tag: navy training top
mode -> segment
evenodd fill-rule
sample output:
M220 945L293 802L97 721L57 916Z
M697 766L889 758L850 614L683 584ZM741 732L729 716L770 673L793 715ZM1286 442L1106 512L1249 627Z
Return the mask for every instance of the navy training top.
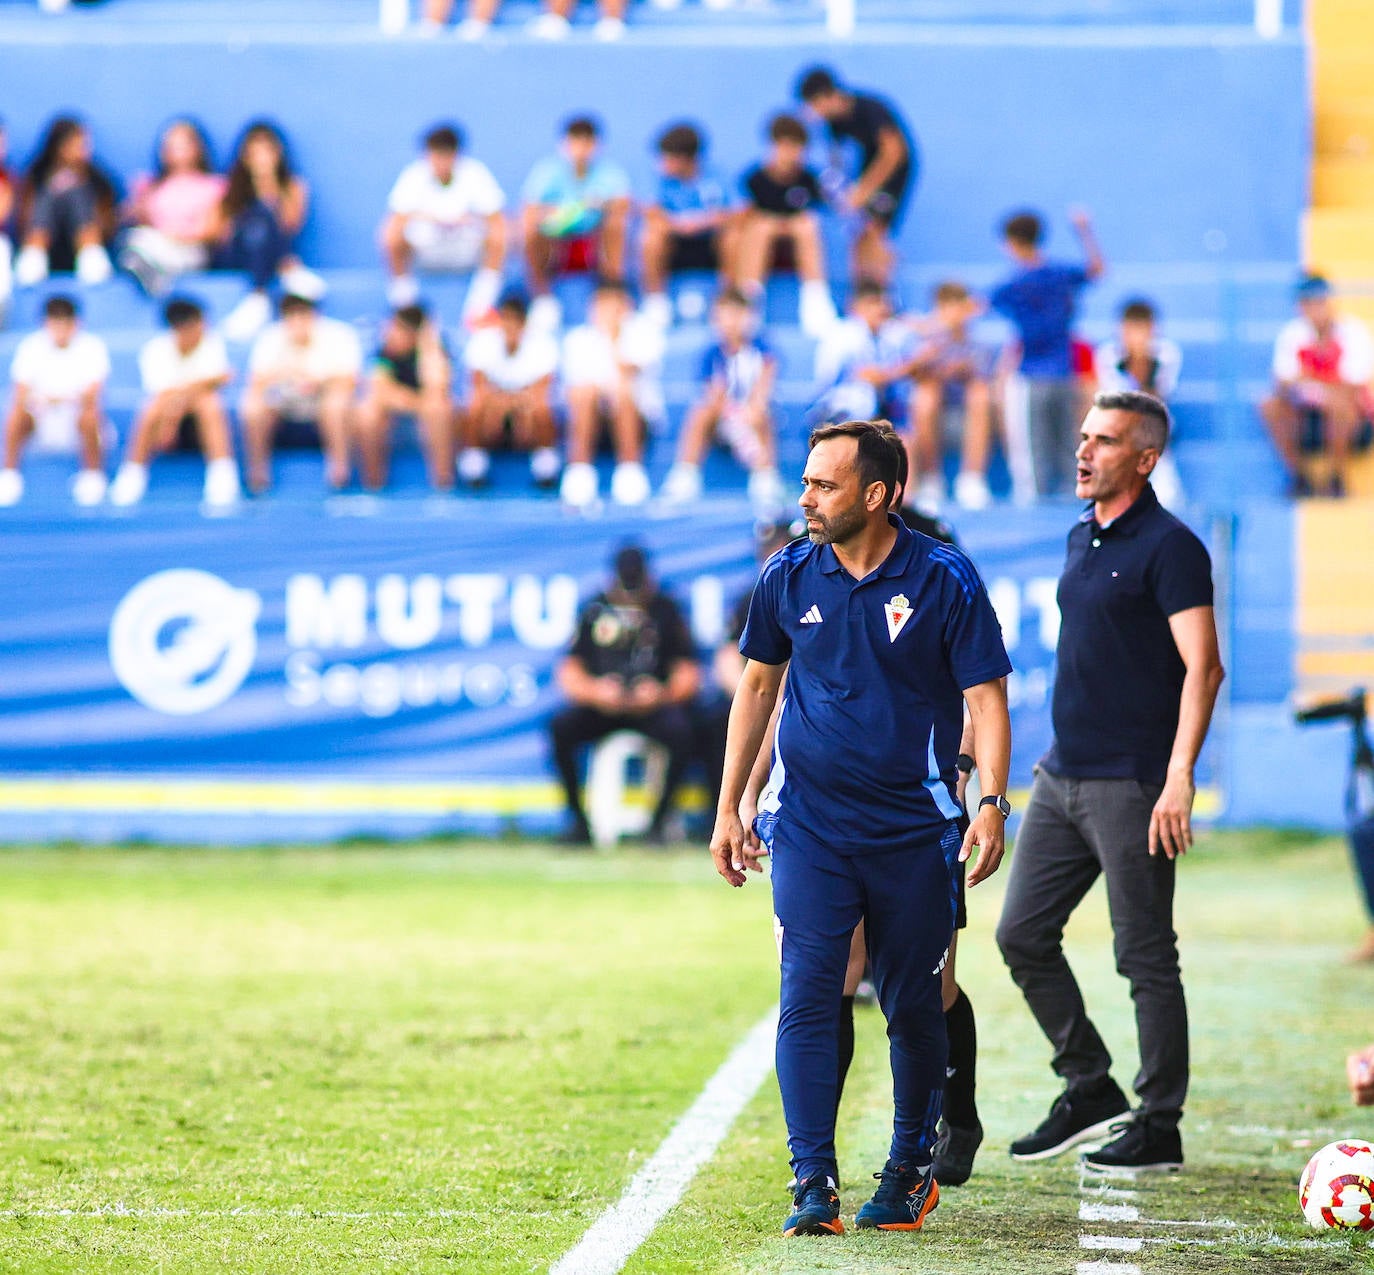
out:
M961 550L910 530L889 514L898 538L885 562L859 582L844 570L831 547L802 539L787 545L766 562L754 591L739 649L747 659L775 666L790 661L774 753L774 767L759 810L793 844L810 842L849 855L902 849L935 842L961 811L954 796L964 690L1011 672L999 624L977 570Z
M1068 379L1073 373L1071 344L1079 294L1091 281L1085 268L1077 265L1047 261L1035 266L1021 269L992 291L990 301L993 308L1012 322L1017 330L1021 345L1020 373L1030 379Z
M1213 585L1209 553L1194 532L1161 505L1148 482L1135 503L1105 527L1099 526L1090 505L1068 535L1067 557L1057 591L1061 619L1052 707L1054 738L1040 765L1053 774L1068 778L1126 778L1162 784L1176 733L1185 668L1169 625L1169 617L1191 608L1213 605Z

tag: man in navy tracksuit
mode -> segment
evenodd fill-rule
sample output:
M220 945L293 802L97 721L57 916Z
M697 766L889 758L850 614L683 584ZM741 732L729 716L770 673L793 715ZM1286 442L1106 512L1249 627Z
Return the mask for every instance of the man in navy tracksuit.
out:
M851 934L862 918L880 1004L888 1021L895 1106L892 1147L875 1196L858 1212L858 1226L915 1231L939 1199L930 1167L943 1090L946 1044L939 973L954 927L958 863L979 852L967 881L972 886L995 871L1003 854L1010 729L1003 678L1011 670L994 612L976 570L961 551L910 531L887 511L897 478L897 456L884 427L864 420L815 430L799 499L809 535L774 554L759 577L739 648L748 660L731 711L723 784L711 850L719 873L736 887L770 853L782 979L776 1062L797 1186L784 1234L841 1234L834 1138L841 997ZM965 701L969 708L985 796L965 838L959 838L955 780ZM741 825L739 802L779 693L785 665L788 671L770 778L752 834Z

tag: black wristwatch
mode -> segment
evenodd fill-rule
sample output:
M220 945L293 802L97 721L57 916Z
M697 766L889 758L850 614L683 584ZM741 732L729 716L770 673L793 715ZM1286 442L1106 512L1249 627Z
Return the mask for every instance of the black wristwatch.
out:
M975 760L971 755L962 752L957 755L956 762L956 766L959 772L967 775L972 773L976 766Z
M989 805L995 806L1004 819L1010 816L1012 808L1006 797L1002 795L986 795L980 800L979 809Z

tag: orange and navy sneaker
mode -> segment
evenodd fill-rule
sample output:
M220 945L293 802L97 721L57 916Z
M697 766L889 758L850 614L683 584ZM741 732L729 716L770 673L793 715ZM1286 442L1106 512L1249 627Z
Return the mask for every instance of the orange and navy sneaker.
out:
M840 1204L834 1181L827 1177L815 1176L794 1186L794 1210L784 1223L783 1234L788 1237L803 1235L843 1235L844 1227L840 1217Z
M889 1159L882 1172L874 1175L879 1185L872 1199L863 1205L856 1218L856 1226L863 1229L903 1230L908 1231L920 1230L927 1216L938 1206L939 1189L931 1170L910 1169Z

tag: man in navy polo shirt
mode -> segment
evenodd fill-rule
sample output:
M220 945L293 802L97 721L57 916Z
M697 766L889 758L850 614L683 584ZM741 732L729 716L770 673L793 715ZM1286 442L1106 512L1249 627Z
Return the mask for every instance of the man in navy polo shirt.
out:
M809 534L771 557L756 586L740 648L747 662L732 706L721 795L711 850L719 873L735 887L769 853L782 978L776 1061L797 1187L784 1235L842 1233L834 1146L840 1005L852 931L863 919L879 1001L888 1022L895 1106L892 1148L875 1194L857 1215L859 1227L917 1230L939 1199L930 1164L942 1100L946 1048L939 972L953 934L959 863L979 852L967 882L972 886L995 871L1003 854L1010 729L1003 678L1010 670L996 617L976 570L959 550L910 531L887 510L897 482L898 457L885 424L854 420L814 431L800 499ZM964 838L959 836L955 786L965 701L969 705L980 772L988 794ZM785 665L788 670L767 796L750 836L737 809L780 690Z
M1099 393L1082 426L1076 473L1077 496L1093 501L1071 532L1057 596L1062 616L1052 708L1054 741L1039 765L1017 843L997 938L1004 958L1054 1051L1053 1067L1067 1086L1039 1128L1010 1145L1013 1159L1048 1159L1075 1145L1116 1137L1083 1161L1098 1170L1176 1170L1183 1164L1179 1126L1188 1080L1188 1026L1172 913L1176 859L1190 847L1195 765L1224 673L1218 653L1210 559L1196 535L1160 505L1148 481L1168 441L1170 415L1162 402L1142 392ZM1118 971L1131 982L1141 1057L1135 1087L1142 1105L1132 1119L1127 1099L1110 1075L1111 1057L1091 1021L1061 946L1064 924L1099 875L1105 875Z

